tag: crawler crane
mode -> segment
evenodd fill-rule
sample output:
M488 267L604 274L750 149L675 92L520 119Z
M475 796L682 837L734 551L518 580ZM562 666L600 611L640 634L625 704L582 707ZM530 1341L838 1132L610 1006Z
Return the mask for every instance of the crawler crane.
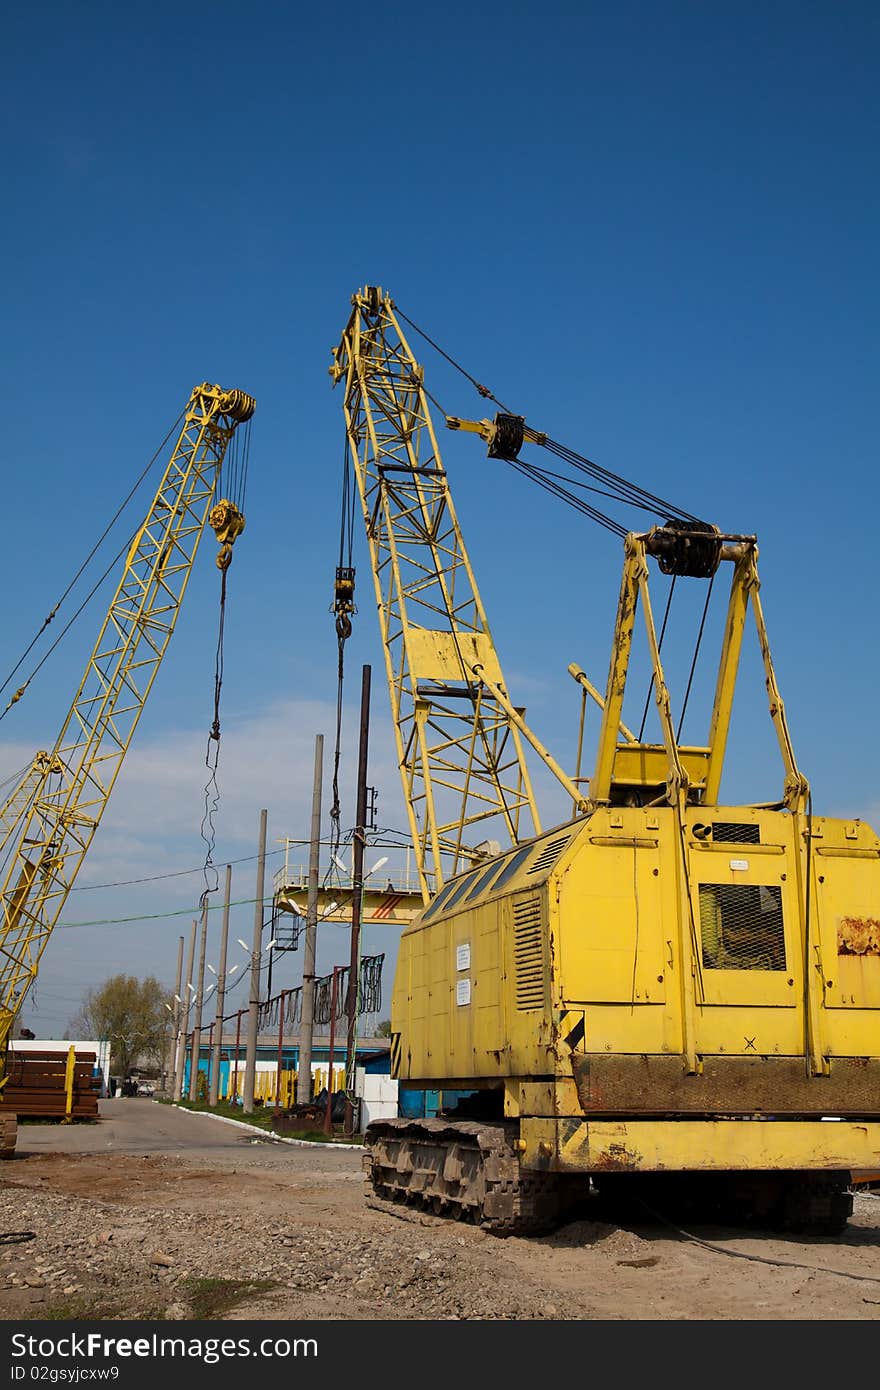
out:
M755 536L726 534L681 512L642 532L625 532L623 576L604 696L575 665L569 669L602 709L596 752L589 781L565 774L510 700L452 503L423 379L390 296L372 286L358 293L330 371L343 388L346 427L368 539L404 793L423 880L424 909L401 937L391 1009L392 1070L402 1088L466 1093L455 1114L373 1122L366 1132L367 1185L380 1199L413 1202L501 1233L545 1230L589 1190L661 1201L683 1192L708 1207L784 1229L829 1233L843 1229L852 1210L850 1170L878 1168L880 1128L880 841L868 824L814 815L809 786L797 765L771 656L760 593ZM701 584L729 573L729 594L706 743L697 747L680 743L650 598L652 568ZM754 620L783 774L779 802L727 805L718 800L742 645L748 617ZM661 738L647 743L622 722L630 657L641 614ZM572 798L573 820L542 830L525 762L530 747ZM540 445L548 438L502 410L492 421L445 423L481 434L494 458L516 460L524 442ZM506 832L507 850L477 840L490 821ZM429 864L439 886L432 897L426 885Z
M235 540L245 524L238 506L227 498L214 502L226 450L238 426L252 417L256 402L246 393L203 383L195 388L185 409L181 433L146 517L130 547L117 588L79 686L51 754L41 751L3 807L3 920L0 935L0 1094L7 1078L6 1056L12 1028L38 972L39 962L98 827L172 633L207 520L221 545L216 559L224 580ZM15 1148L15 1116L0 1113L0 1155L9 1156Z

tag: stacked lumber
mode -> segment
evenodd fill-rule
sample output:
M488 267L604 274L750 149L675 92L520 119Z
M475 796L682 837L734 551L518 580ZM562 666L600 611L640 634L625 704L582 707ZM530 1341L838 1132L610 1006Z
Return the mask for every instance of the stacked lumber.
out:
M64 1118L67 1106L65 1086L68 1053L59 1051L16 1053L11 1047L7 1057L8 1079L0 1095L0 1119L7 1117ZM93 1076L96 1059L95 1052L80 1052L75 1056L71 1119L97 1119L101 1080Z
M14 1154L16 1145L17 1123L15 1114L6 1114L0 1113L0 1159L11 1158Z

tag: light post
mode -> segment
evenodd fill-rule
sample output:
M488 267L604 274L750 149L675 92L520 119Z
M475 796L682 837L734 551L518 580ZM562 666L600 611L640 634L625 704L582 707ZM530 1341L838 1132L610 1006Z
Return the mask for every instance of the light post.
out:
M237 1103L238 1088L237 1085L240 1044L241 1016L247 1010L239 1009L236 1015L237 1020L234 1067L234 1071L231 1092L231 1100L233 1104Z
M281 1110L281 1085L283 1050L284 1004L288 990L281 990L279 1005L279 1020L276 1077L276 1086L275 1101L276 1109Z
M206 969L215 977L215 981L205 996L205 1002L215 990L217 995L217 1006L215 1019L210 1026L210 1055L208 1103L212 1108L219 1102L220 1066L222 1042L223 1008L227 978L235 973L240 967L237 963L224 973L219 973L210 963L206 963ZM221 964L225 964L225 950Z
M174 1061L178 1043L178 1033L179 1021L178 1014L180 1002L180 995L176 993L173 996L175 1002L174 1006L164 1001L164 1006L171 1015L171 1032L165 1067L162 1080L162 1092L167 1092L170 1081L173 1090ZM184 939L181 937L181 945Z
M232 866L226 864L224 906L222 923L219 964L219 973L212 971L216 975L218 983L216 1015L215 1019L216 1031L211 1052L209 1094L208 1099L210 1107L215 1107L219 1099L223 1014L226 976L234 971L227 971L227 946L231 898Z
M244 1087L243 1092L243 1109L245 1113L253 1112L255 1081L258 1023L260 1000L260 961L265 895L265 873L267 810L262 809L260 816L253 938L251 952L251 973Z
M170 1091L173 1099L174 1081L178 1041L180 992L183 987L183 978L184 938L181 934L179 938L175 991L173 995L175 1002L174 1007L166 1003L166 1007L172 1016L171 1034L169 1046L166 1053L165 1066L165 1073L163 1079L163 1090L166 1094Z
M302 1002L297 1071L296 1097L300 1104L307 1104L312 1100L311 1066L314 1025L314 1009L315 969L317 943L321 802L323 755L323 735L316 736L308 883L308 890L302 978Z
M356 1062L357 1024L360 994L361 925L364 887L368 879L388 862L388 856L382 856L366 872L353 870L355 881L355 900L352 905L352 934L350 967L346 1005L347 1023L346 1088L346 1106L345 1133L350 1136L354 1131L354 1095L356 1080ZM361 867L363 851L362 846L359 857Z
M363 862L366 839L367 785L371 667L364 664L362 672L359 751L357 777L357 807L352 852L352 900L350 966L346 1004L347 1022L345 1132L349 1136L354 1132L354 1104L356 1028L360 942L361 914L363 894Z
M195 946L198 923L194 919L192 923L186 972L187 983L178 1002L180 1006L180 1028L174 1084L173 1100L179 1103L183 1098L186 1046L190 1009Z
M206 897L202 906L197 988L193 1000L195 1011L192 1038L189 1095L190 1103L195 1103L198 1099L198 1081L201 1047L202 1025L202 1007L204 1000L205 961L207 941L208 910Z
M255 947L249 948L242 938L237 938L239 944L249 954L251 961L251 996L248 1007L248 1028L246 1046L245 1069L243 1095L243 1113L252 1113L254 1106L257 1043L258 1039L258 1022L260 1002L260 983L259 979L261 955L259 936L255 928ZM271 952L276 944L274 937L264 948L267 953Z
M333 967L332 974L330 1017L330 1029L328 1049L328 1072L327 1099L323 1127L325 1133L329 1135L332 1133L333 1072L335 1033L335 1023L337 1000L337 977L342 967Z

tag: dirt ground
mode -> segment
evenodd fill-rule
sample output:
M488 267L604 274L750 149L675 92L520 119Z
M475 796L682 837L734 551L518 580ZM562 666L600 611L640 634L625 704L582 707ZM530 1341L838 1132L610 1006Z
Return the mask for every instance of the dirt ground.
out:
M53 1152L51 1144L29 1149L27 1128L20 1132L18 1154L0 1170L0 1320L119 1318L315 1319L642 1320L876 1320L880 1311L880 1194L856 1195L854 1216L842 1237L806 1240L753 1230L702 1226L684 1229L648 1221L620 1226L586 1216L542 1238L503 1238L406 1208L375 1209L364 1192L359 1149L283 1145L228 1127L223 1147L141 1153L102 1143L99 1125L81 1152ZM220 1122L201 1116L188 1121L216 1134Z

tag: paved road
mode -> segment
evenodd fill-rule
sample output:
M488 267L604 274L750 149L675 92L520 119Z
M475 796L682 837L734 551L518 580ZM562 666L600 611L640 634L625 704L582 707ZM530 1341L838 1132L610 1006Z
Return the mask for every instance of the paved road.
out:
M261 1167L299 1166L308 1155L310 1167L319 1159L321 1168L342 1171L360 1169L360 1149L326 1145L302 1146L271 1140L216 1117L190 1112L144 1098L120 1097L99 1102L98 1124L28 1124L19 1126L16 1154L19 1158L32 1154L69 1154L123 1153L143 1155L167 1154L190 1159L236 1163L255 1161Z

